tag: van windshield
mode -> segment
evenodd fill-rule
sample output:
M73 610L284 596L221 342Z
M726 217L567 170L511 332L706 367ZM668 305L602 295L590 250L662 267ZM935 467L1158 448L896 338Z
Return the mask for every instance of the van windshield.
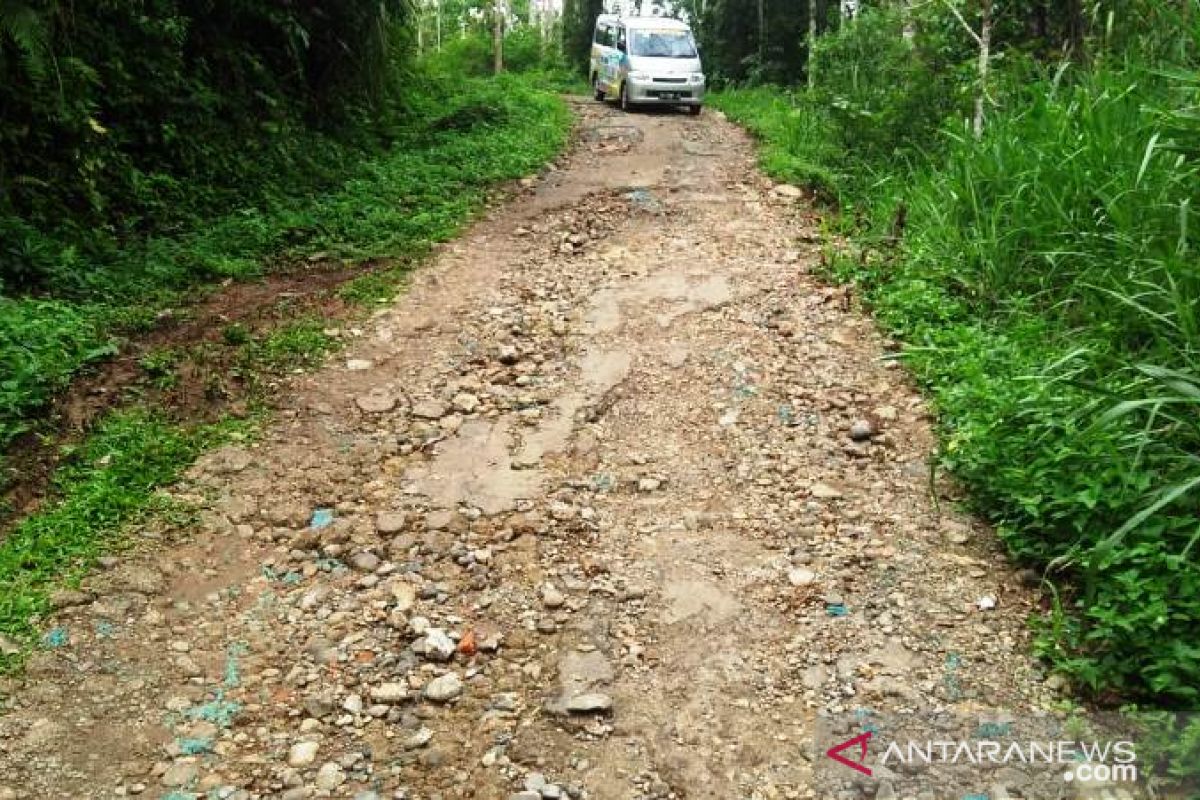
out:
M636 56L672 58L695 58L697 54L691 33L685 30L632 30L630 34L630 54Z

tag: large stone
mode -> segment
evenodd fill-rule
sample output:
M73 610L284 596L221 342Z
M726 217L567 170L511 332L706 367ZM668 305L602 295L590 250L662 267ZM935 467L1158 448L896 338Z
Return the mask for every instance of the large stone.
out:
M302 741L292 745L289 751L287 761L289 765L295 768L302 768L310 765L314 763L319 749L319 743L314 741Z
M444 662L449 660L453 655L456 649L456 643L440 628L430 628L422 639L418 640L413 646L414 651L431 661Z
M411 583L404 581L398 581L391 586L391 592L394 599L394 609L401 612L406 612L412 609L417 599L417 587Z
M389 412L394 409L397 403L396 398L392 395L377 391L357 397L355 401L359 409L366 413L371 413L376 414Z
M837 488L821 482L817 482L812 485L810 490L813 497L820 499L835 499L843 497L843 493Z
M586 693L568 699L565 706L567 712L580 714L593 713L606 713L612 710L613 704L611 696L601 693Z
M345 782L346 778L343 768L338 764L334 762L327 762L319 769L315 779L315 785L319 790L326 791L332 791L338 788Z
M869 420L863 419L855 421L851 426L849 432L850 438L855 441L865 441L869 440L875 435L876 431L875 427Z
M417 418L433 420L437 420L445 416L448 411L446 404L440 401L434 400L424 400L416 403L412 409L412 415Z
M382 512L377 515L375 520L375 524L377 532L388 535L398 533L405 529L407 522L407 514L401 511L394 512Z
M188 786L195 782L199 774L199 768L196 764L188 762L174 763L166 771L161 778L163 786L175 788Z
M480 407L480 399L475 395L467 392L463 392L458 394L453 398L452 403L455 409L465 414L473 413Z
M423 688L424 696L431 701L441 703L447 702L460 696L463 691L463 683L457 673L451 672L432 680Z

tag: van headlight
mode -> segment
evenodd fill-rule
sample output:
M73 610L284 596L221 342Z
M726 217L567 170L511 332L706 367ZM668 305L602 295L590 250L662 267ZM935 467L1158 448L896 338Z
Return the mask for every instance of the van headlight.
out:
M703 84L705 81L705 77L703 73L692 73L690 76L690 82L693 84Z

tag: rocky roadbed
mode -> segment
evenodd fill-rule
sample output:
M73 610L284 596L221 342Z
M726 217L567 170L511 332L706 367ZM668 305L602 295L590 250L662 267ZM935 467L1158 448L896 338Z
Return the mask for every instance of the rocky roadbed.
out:
M758 175L749 138L718 115L630 114L579 101L581 137L567 160L538 179L532 195L494 211L417 273L409 291L356 332L348 352L324 370L298 377L262 440L209 453L171 494L203 509L198 524L154 538L55 599L56 617L0 722L0 798L198 797L247 798L779 798L900 796L899 775L842 773L824 782L816 726L866 709L1047 716L1056 690L1031 659L1025 621L1038 601L983 527L930 497L928 411L884 342L846 294L811 277L821 246L801 196ZM982 776L993 796L1036 796L1033 776L1012 769ZM940 798L935 784L911 796Z

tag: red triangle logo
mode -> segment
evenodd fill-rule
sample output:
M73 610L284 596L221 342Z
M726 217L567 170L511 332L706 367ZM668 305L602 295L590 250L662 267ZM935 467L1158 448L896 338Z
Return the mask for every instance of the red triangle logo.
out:
M826 751L826 755L841 764L869 776L873 774L871 769L863 765L867 755L869 742L874 732L868 731L833 747ZM860 749L858 761L852 761L841 754L844 751L857 745Z

